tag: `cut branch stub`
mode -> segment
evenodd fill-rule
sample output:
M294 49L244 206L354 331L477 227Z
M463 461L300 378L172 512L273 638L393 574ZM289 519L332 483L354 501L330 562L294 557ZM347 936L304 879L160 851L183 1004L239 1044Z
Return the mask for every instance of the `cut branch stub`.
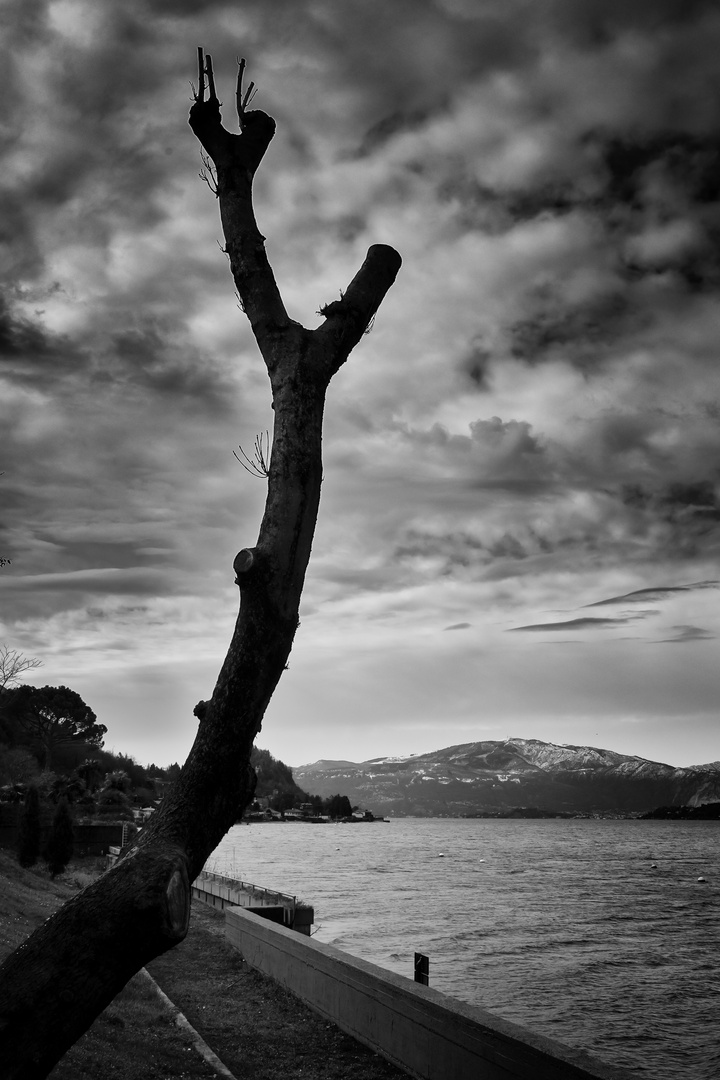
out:
M190 915L190 891L185 864L181 863L180 867L174 870L167 885L165 894L166 908L166 930L167 936L178 941L183 940L187 933Z
M242 549L236 556L233 564L233 568L237 576L235 580L236 584L240 584L240 575L247 573L252 567L255 561L255 557L252 549Z
M370 324L388 290L394 282L402 263L401 255L389 245L375 244L369 248L364 262L340 299L332 302L319 312L325 316L325 321L315 333L330 346L331 364L330 375L335 373L361 338Z

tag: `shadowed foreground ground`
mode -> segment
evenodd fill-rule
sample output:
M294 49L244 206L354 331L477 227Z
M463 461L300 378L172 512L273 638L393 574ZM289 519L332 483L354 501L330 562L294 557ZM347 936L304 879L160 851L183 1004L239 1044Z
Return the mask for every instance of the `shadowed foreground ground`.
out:
M249 968L238 953L224 941L222 914L197 903L193 905L190 932L183 943L148 966L152 977L237 1080L398 1080L407 1076L310 1010L268 978ZM115 1080L167 1080L217 1077L217 1071L200 1056L189 1033L175 1023L175 1014L156 993L150 980L137 975L51 1073L52 1080L88 1080L103 1076ZM0 957L4 955L70 895L89 881L89 864L74 864L67 874L53 883L44 869L22 870L8 852L0 852Z

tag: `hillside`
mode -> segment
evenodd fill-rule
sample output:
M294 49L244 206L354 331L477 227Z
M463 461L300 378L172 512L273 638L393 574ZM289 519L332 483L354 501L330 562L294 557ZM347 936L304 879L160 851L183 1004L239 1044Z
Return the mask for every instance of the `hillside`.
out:
M269 797L281 794L304 801L309 797L298 786L294 779L292 770L280 760L273 757L268 751L253 747L251 755L251 764L256 771L257 781L255 792L255 798Z
M462 744L421 755L376 758L359 763L323 760L293 769L295 782L322 797L341 790L352 802L369 808L376 814L433 816L506 813L523 806L564 813L643 813L659 806L687 805L696 806L720 800L720 762L685 769L592 747L553 744L535 740L513 739Z

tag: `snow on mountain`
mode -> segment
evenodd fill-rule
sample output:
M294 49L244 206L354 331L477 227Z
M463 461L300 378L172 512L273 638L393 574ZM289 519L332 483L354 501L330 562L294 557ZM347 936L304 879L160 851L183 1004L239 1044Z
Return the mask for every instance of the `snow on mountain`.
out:
M641 813L661 805L695 805L720 800L720 763L716 762L694 768L675 768L669 765L594 747L552 744L533 739L510 738L504 741L482 741L456 745L426 754L375 758L359 763L344 761L320 761L293 769L296 782L307 791L326 797L338 792L349 795L350 801L384 814L459 815L508 812L521 807L564 813Z

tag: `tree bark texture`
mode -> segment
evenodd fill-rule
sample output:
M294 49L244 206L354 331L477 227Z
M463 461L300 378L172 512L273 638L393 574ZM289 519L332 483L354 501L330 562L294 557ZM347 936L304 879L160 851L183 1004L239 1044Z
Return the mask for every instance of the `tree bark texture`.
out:
M267 257L253 210L251 182L275 131L275 121L263 112L246 110L249 93L242 97L242 63L238 79L239 135L223 128L210 59L199 50L200 83L189 123L214 166L222 226L234 281L269 374L274 412L274 428L265 508L256 545L242 550L233 564L240 591L240 608L231 642L210 701L198 708L199 730L180 776L129 851L117 864L49 919L0 966L0 1075L5 1080L34 1080L44 1077L139 968L185 938L190 910L190 883L253 796L255 777L248 760L268 703L287 662L298 623L298 609L317 516L322 474L321 445L324 401L328 383L365 332L400 268L401 258L391 247L375 244L343 296L323 310L324 322L312 332L289 318Z

